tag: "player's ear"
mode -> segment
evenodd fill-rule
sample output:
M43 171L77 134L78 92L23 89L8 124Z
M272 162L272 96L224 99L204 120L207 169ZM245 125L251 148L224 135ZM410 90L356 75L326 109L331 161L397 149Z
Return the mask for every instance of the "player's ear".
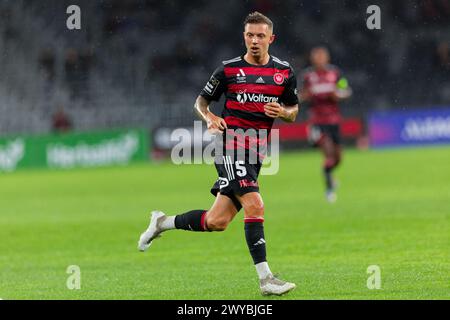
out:
M273 34L270 36L269 44L272 44L274 41L276 36Z

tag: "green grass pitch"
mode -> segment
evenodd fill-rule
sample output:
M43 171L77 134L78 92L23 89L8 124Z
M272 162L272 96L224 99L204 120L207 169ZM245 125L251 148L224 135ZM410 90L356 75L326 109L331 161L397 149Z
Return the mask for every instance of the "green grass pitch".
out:
M191 165L177 166L168 163L69 171L25 171L0 175L0 298L5 299L261 299L255 272L244 238L242 211L224 233L195 233L177 230L163 234L146 253L139 253L136 246L139 235L147 226L151 209L160 209L169 214L181 213L191 209L208 209L214 199L208 191L216 176L214 166ZM338 203L331 205L325 202L320 171L321 158L318 152L299 152L282 154L279 174L260 178L261 191L266 205L265 227L269 262L273 271L287 280L297 283L297 289L286 296L271 299L450 299L450 147L371 151L348 150L344 155L343 166L336 172L340 185ZM81 290L69 290L65 284L70 275L65 272L69 265L78 265L81 270ZM368 290L367 284L369 265L378 265L381 270L381 289Z

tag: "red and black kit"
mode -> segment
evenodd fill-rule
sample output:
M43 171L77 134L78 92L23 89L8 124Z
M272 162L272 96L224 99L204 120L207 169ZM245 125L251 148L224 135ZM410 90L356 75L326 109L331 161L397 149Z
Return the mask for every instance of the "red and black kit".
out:
M264 115L264 105L270 102L275 102L289 106L298 104L296 75L288 63L272 56L266 65L258 66L250 64L241 56L227 61L223 61L221 66L215 70L211 77L199 95L210 101L218 101L223 93L225 97L225 102L222 114L228 128L223 136L224 137L223 154L215 158L215 164L219 177L211 190L214 196L219 192L232 198L236 206L240 209L240 203L235 199L234 194L242 195L249 192L259 192L257 180L261 166L261 158L259 153L266 148L267 141L274 119ZM249 161L249 155L253 152L258 153L257 161ZM239 157L243 153L236 151L240 148L245 150L245 157ZM245 137L238 137L244 133Z
M309 140L314 145L318 144L324 135L328 135L335 144L340 144L340 138L339 127L341 120L341 116L338 104L331 96L336 90L338 81L342 78L342 74L339 68L330 64L323 69L316 69L312 67L305 69L302 73L303 88L311 93L311 102L309 108Z

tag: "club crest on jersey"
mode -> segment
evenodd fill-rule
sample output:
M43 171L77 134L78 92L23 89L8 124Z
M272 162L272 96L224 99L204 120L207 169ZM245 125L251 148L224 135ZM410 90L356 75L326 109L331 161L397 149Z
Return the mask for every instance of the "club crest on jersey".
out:
M275 73L273 77L274 82L279 85L283 84L285 78L284 77L281 73Z

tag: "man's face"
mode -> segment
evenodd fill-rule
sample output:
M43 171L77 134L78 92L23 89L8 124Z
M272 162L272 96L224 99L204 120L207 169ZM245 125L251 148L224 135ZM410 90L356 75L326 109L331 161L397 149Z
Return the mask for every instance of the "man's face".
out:
M244 34L244 38L247 52L255 58L259 58L268 53L269 48L270 44L274 41L275 37L267 24L260 23L262 24L246 24Z
M315 48L317 49L313 49L311 53L311 62L314 66L318 67L322 67L328 64L330 59L329 54L327 50L323 48Z

